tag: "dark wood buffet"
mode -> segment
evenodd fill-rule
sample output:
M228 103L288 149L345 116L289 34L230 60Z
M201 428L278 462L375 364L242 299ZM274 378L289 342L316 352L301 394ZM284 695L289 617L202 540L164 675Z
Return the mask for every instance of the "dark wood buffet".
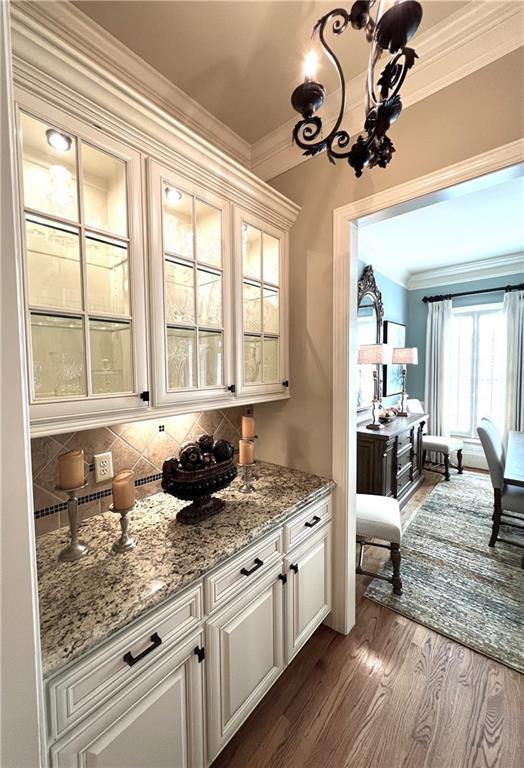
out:
M402 507L423 481L422 450L422 439L423 429L427 418L427 414L417 414L404 417L398 417L382 429L375 431L367 429L365 425L360 425L357 429L357 492L396 498Z

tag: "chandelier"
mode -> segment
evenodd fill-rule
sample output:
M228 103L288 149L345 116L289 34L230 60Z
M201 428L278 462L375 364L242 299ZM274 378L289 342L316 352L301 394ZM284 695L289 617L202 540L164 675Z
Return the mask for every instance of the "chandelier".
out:
M292 107L303 117L294 127L293 140L306 156L313 156L325 150L331 163L344 158L354 170L357 177L361 176L364 168L378 166L384 169L390 161L395 148L387 133L390 127L398 118L402 109L400 91L409 70L413 67L417 55L414 49L405 46L415 33L422 18L422 6L415 0L400 0L384 11L384 0L359 0L353 4L349 13L343 8L334 9L318 20L313 31L313 37L317 34L323 50L336 69L340 81L341 101L339 112L331 131L324 137L322 133L322 120L314 114L324 103L326 92L324 86L314 80L317 62L315 52L311 51L306 57L304 68L305 81L295 89L291 98ZM371 47L368 65L364 129L354 142L348 132L340 128L346 108L346 84L341 63L325 38L326 28L336 36L343 34L349 25L354 29L363 31ZM375 85L375 67L387 51L389 57ZM378 6L375 18L371 15L371 8Z

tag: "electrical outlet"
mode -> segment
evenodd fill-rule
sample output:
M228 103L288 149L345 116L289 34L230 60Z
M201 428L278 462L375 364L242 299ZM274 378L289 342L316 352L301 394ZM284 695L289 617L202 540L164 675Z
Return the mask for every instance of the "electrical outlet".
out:
M246 415L249 416L253 416L254 410L253 406L251 405L250 405L246 407Z
M107 481L113 478L113 473L112 452L106 452L100 454L94 455L93 459L94 463L95 478L95 482L98 483Z

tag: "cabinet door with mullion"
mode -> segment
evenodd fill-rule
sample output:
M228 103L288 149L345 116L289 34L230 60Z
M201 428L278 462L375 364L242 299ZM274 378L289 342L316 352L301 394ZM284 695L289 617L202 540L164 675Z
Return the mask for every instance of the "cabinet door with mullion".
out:
M40 430L99 414L143 409L146 405L139 396L147 387L144 273L139 154L90 127L32 98L31 104L19 106L18 119L20 142L20 189L23 212L24 280L28 341L28 375L32 426Z
M235 239L236 245L235 262L237 367L236 380L239 395L254 398L266 395L287 393L288 389L288 356L287 253L287 234L255 216L236 208L235 215Z
M232 360L231 269L229 203L216 195L150 160L149 172L152 341L154 368L154 385L155 405L181 405L193 402L219 403L231 401L233 397L230 387L233 381Z

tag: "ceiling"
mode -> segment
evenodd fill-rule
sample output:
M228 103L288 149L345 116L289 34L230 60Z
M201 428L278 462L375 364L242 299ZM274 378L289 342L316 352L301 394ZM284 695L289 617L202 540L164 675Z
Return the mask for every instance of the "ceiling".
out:
M455 188L455 192L448 191L447 199L375 222L368 223L364 220L359 226L358 257L409 288L409 280L429 270L474 262L479 266L482 260L520 253L520 270L524 273L524 164L507 173L501 172Z
M337 2L322 2L286 0L240 0L236 2L217 0L74 0L76 6L248 142L253 143L294 116L289 100L291 92L302 79L302 59L307 50L313 26L320 16L337 6ZM335 50L342 60L348 80L367 68L368 47L363 34L349 29L339 41ZM466 5L466 1L424 0L424 14L418 35ZM319 71L318 78L331 93L339 85L332 66L326 63Z

